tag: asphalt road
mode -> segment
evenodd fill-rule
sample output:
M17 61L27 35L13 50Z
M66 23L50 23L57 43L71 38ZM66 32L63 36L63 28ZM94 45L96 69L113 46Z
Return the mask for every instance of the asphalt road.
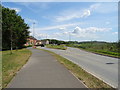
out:
M58 62L57 61L52 55L47 52L36 49L28 48L32 51L32 55L29 60L24 66L17 74L10 83L9 83L7 88L86 88L84 84L79 80L70 72L64 67L66 66L64 66Z
M93 75L97 77L107 83L113 87L116 87L114 88L118 87L118 59L116 58L114 58L106 56L99 55L84 51L76 48L71 48L69 46L67 50L49 49L51 48L41 48L44 49L49 50L54 52L64 57L77 64L84 69Z

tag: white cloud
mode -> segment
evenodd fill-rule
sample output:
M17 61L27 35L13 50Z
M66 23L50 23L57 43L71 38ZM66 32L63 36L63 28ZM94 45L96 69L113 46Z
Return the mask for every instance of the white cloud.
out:
M113 28L100 28L94 27L91 27L84 29L89 32L105 32L111 30Z
M92 4L90 7L91 12L92 11L99 8L101 5L100 3L95 3L97 4Z
M54 33L51 35L43 33L36 33L35 37L38 39L48 39L46 38L53 39L60 39L62 35L62 33Z
M79 25L84 23L76 22L78 23L73 23L60 25L53 26L42 28L37 28L33 29L36 31L40 31L43 30L41 31L48 30L54 30L55 29L60 30L61 28L61 30L66 28L69 27ZM31 28L30 31L32 31Z
M70 32L63 32L64 35L68 34Z
M91 5L87 8L86 9L82 9L78 8L77 10L75 9L71 9L65 10L59 13L59 15L54 17L54 19L56 22L60 22L67 21L69 20L82 18L90 16L92 12L103 13L109 13L117 10L117 3L112 3L114 4L110 3L96 3Z
M76 27L74 31L71 33L77 34L81 32L83 30L79 27Z
M66 30L66 27L61 27L58 29L62 30Z
M114 35L118 35L118 32L113 32L112 34Z
M100 39L101 38L101 34L97 34L100 33L101 31L101 33L110 31L112 28L103 28L93 27L81 28L77 26L78 27L74 27L76 28L72 31L66 31L60 32L56 32L51 35L51 34L37 33L36 33L35 37L39 39L47 38L56 39L60 39L67 40L69 36L70 34L72 38L77 38L77 39L81 38L82 39L86 39L95 40L99 38ZM117 32L114 32L114 34L117 34Z
M10 8L11 10L15 10L17 13L21 11L21 9L19 8Z
M49 36L48 34L40 33L41 34L36 33L36 37L38 37L45 38Z
M82 18L90 16L91 12L90 14L90 10L86 9L84 10L79 10L77 11L75 10L71 11L73 10L67 11L65 11L61 13L61 15L55 17L55 21L60 22L69 20L78 18Z
M77 26L78 27L74 27L76 28L72 31L66 32L67 31L60 33L54 33L53 36L57 38L60 37L64 37L69 35L69 34L74 37L79 38L85 38L88 39L86 38L95 39L101 37L99 36L100 34L98 36L97 32L106 32L111 30L113 28L105 28L91 27L85 28L81 28Z
M89 7L85 9L79 9L79 7L76 11L76 9L72 9L66 10L60 13L61 14L55 17L55 21L60 22L70 20L79 18L83 18L87 17L91 15L91 11L93 11L99 8L101 4L99 3L95 3L97 4L93 4Z
M115 3L110 2L108 3L97 3L90 6L92 10L93 8L94 12L101 13L110 13L118 10L118 3L113 2Z
M112 29L113 28L104 28L92 27L84 28L76 27L71 34L72 35L76 37L89 38L98 38L99 37L97 33L98 32L106 32Z
M76 34L83 33L92 33L101 32L105 32L111 30L113 28L104 28L92 27L84 28L76 27L72 33Z
M81 17L86 17L90 16L91 12L90 14L90 10L84 10L83 15L82 13Z

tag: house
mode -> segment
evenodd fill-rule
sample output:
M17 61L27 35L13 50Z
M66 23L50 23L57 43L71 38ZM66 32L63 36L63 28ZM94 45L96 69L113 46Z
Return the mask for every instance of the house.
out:
M41 44L45 44L43 45L49 44L49 41L47 40L41 40Z
M26 43L25 46L34 45L36 45L37 39L31 36L31 37L28 38Z
M37 40L36 43L36 45L41 45L42 44L41 40Z
M26 46L28 46L33 45L34 47L34 45L37 46L41 45L41 44L45 45L50 43L49 42L48 40L38 40L35 38L31 36L27 39L27 41L25 45Z

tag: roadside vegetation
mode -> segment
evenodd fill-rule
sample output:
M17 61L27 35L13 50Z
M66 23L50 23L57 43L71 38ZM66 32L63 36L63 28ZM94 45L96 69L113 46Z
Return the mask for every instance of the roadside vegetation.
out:
M32 52L27 49L20 49L18 50L13 50L13 52L14 53L10 54L10 50L6 51L2 51L2 82L3 80L2 84L2 88L5 88L7 85L15 75L21 68L28 60L31 54L31 53Z
M66 50L68 48L64 45L56 45L50 44L45 46L48 48L50 48L57 49Z
M66 46L73 47L74 47L89 51L95 53L109 56L116 57L120 57L119 52L119 48L118 43L114 43L100 42L82 42L79 44L69 44Z
M52 39L44 39L47 40L51 43L49 44L54 44L47 47L51 48L55 48L60 47L58 46L64 44L65 46L78 48L84 50L92 52L98 54L109 56L113 57L120 58L120 40L117 42L109 42L95 41L84 41L80 42L76 41L63 41ZM57 46L54 46L55 45Z
M57 54L53 52L47 50L41 49L39 50L43 50L50 53L51 54L62 64L68 69L80 80L89 88L97 88L101 90L102 89L103 90L114 89L112 87L105 83L101 80L100 80L89 73L87 72L77 65L70 61L65 58L64 58Z

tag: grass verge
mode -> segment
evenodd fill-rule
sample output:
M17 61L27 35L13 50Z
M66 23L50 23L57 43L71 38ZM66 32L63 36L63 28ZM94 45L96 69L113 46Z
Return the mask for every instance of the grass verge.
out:
M118 58L120 58L120 55L118 45L115 44L115 45L108 43L109 44L103 43L97 43L89 44L91 43L88 43L84 44L71 44L66 46L70 47L79 48L80 49L91 52L93 53L102 55L107 56Z
M11 55L9 50L7 51L2 51L2 82L3 80L2 84L2 88L5 88L14 76L15 76L16 72L18 72L21 68L28 60L31 54L31 53L32 52L27 49L21 49L19 50L13 50L13 55L12 53Z
M96 50L97 51L87 50L97 54L108 56L116 58L120 58L120 57L119 53L109 52L108 51Z
M118 51L118 53L114 52L112 52L101 50L96 50L86 49L78 48L82 50L83 50L97 54L107 56L116 58L120 58L120 55Z
M89 73L87 72L77 65L70 61L65 58L64 58L57 54L53 52L47 50L41 49L39 49L47 52L49 52L51 54L62 64L69 70L80 80L89 88L97 88L101 90L107 90L105 89L109 90L108 89L114 90L114 88L113 88L101 80L100 80Z
M48 48L50 48L57 49L66 50L68 48L64 45L54 45L50 44L45 46Z

